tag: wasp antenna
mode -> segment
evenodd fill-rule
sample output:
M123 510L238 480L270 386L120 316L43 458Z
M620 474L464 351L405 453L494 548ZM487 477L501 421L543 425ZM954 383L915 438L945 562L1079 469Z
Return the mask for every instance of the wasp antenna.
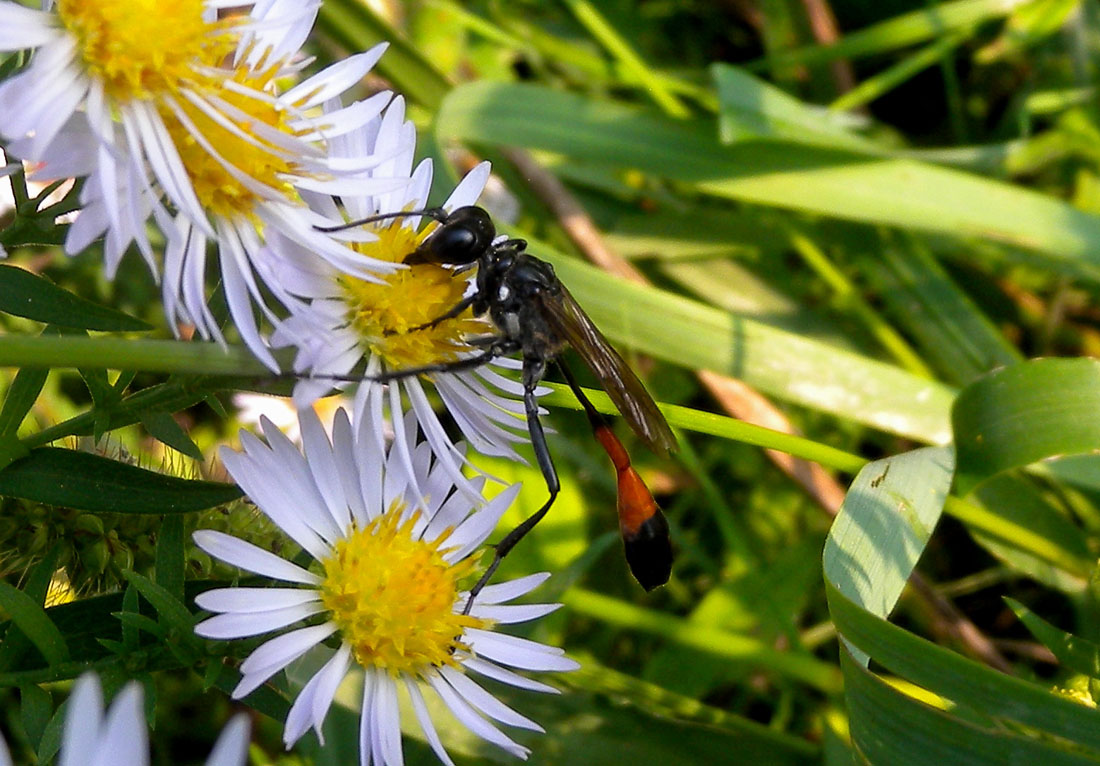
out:
M353 228L369 223L394 218L422 215L427 216L441 223L446 223L448 215L444 208L434 207L417 210L377 214L331 226L313 226L315 230L328 233L341 231Z

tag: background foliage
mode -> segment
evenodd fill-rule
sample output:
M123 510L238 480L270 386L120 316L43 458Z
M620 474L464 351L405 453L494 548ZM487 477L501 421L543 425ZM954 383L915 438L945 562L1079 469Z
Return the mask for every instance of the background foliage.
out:
M629 579L615 543L612 477L568 394L551 394L552 445L566 486L551 515L505 562L504 576L547 568L556 573L539 596L567 607L532 630L535 638L564 646L584 664L561 697L511 700L548 730L528 737L533 763L1002 764L1100 763L1094 693L1100 673L1100 620L1094 574L1100 535L1100 364L1090 359L1100 348L1100 108L1100 5L1094 0L954 0L947 2L828 0L589 0L384 3L326 0L313 48L322 62L386 39L392 44L366 89L389 85L407 96L421 131L420 148L452 182L480 156L491 159L505 189L486 201L548 261L601 327L634 361L682 434L683 450L670 463L633 451L671 520L678 558L671 584L647 596ZM0 649L1 725L27 756L54 751L66 682L94 661L111 683L140 676L157 711L156 754L166 764L209 749L194 734L220 725L235 678L230 662L248 649L194 639L191 595L208 580L230 578L188 544L191 527L218 525L276 545L273 535L221 480L213 447L233 439L233 389L286 390L245 355L167 340L155 289L136 256L108 283L96 251L65 259L53 217L74 204L31 198L20 176L0 241L23 271L0 266L0 363L10 365L0 417L0 605L8 619ZM354 712L343 709L330 723L329 747L282 755L276 720L257 715L256 763L342 763L355 749ZM527 483L511 521L544 499L537 471L492 463L493 472ZM507 759L456 730L444 738L463 764ZM64 571L77 600L44 609L56 571ZM281 721L287 699L270 689L248 703ZM589 238L578 211L593 221L612 257ZM434 762L426 745L409 742L410 762ZM623 256L647 282L631 283L616 256Z

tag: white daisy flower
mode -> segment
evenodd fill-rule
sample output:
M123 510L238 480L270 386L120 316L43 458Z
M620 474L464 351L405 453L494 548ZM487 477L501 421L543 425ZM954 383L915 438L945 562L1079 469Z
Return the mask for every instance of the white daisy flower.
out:
M158 267L144 228L151 215L168 240L163 262L163 298L169 322L192 324L203 338L223 340L205 297L206 244L217 242L220 271L231 313L245 342L270 368L278 369L253 318L254 304L270 315L251 262L270 228L350 273L367 276L370 269L392 270L392 264L372 262L314 228L326 222L301 201L300 192L383 192L409 185L409 178L375 177L366 172L386 158L363 156L332 158L327 151L328 140L366 124L380 113L391 95L386 93L317 115L322 104L331 104L373 67L385 46L342 60L283 92L281 78L296 75L307 61L297 61L297 51L313 23L320 2L283 0L182 0L168 4L147 0L58 1L55 11L39 11L0 1L0 50L37 49L29 68L0 85L0 130L12 155L42 163L40 174L88 176L80 196L85 208L67 234L66 249L73 254L104 233L107 268L112 274L128 245L134 241L156 274ZM241 6L250 14L218 16L220 11Z
M94 673L86 673L75 682L68 704L57 766L146 766L150 763L147 728L144 711L142 686L136 681L129 683L118 693L105 713L99 679ZM206 762L206 766L244 766L249 739L248 718L242 714L233 718L223 730ZM5 753L0 751L0 766L11 763L4 760Z
M262 423L266 443L250 433L241 433L243 452L221 451L226 469L264 512L316 562L307 569L237 538L207 529L194 533L195 542L210 555L249 572L288 584L283 587L235 587L207 591L195 599L198 607L218 614L196 625L198 635L223 640L253 636L305 623L263 643L241 665L242 678L232 695L243 698L307 652L335 637L339 647L296 696L283 733L288 748L312 727L321 738L321 728L338 686L355 667L363 674L360 738L361 765L391 766L402 763L398 706L399 691L406 695L429 744L444 763L451 763L425 705L424 691L435 693L459 722L479 736L521 758L530 752L496 727L491 721L541 732L540 726L504 705L469 677L468 671L522 688L551 693L555 689L510 670L565 671L578 667L558 649L493 631L493 626L534 620L559 606L505 604L529 592L549 575L539 574L485 587L465 614L468 596L462 584L476 574L478 551L516 495L519 485L510 487L480 509L474 509L434 461L427 443L414 448L412 473L395 450L383 451L376 437L381 425L367 417L353 427L344 409L337 412L331 442L311 410L301 414L302 451L269 422ZM409 416L401 430L410 441L416 434L416 420Z
M294 372L306 377L295 386L294 398L301 407L332 388L350 385L346 379L360 368L366 377L482 355L482 350L467 344L467 338L495 332L488 320L473 317L470 311L423 329L456 305L473 288L471 272L462 273L434 264L418 264L395 270L380 281L363 279L318 260L310 251L284 238L270 237L269 259L259 265L268 285L278 285L304 300L285 302L291 314L272 333L272 346L295 346ZM512 445L527 440L522 385L505 373L521 366L516 359L498 358L475 369L398 378L387 386L367 380L360 382L356 407L362 407L372 391L387 388L387 397L374 399L380 419L384 401L394 421L401 422L406 400L446 472L466 492L462 460L429 400L428 391L434 388L468 444L482 454L521 460ZM403 99L396 97L375 128L352 132L333 142L333 152L342 156L373 155L394 157L373 170L375 177L411 177L414 183L403 189L381 194L341 195L342 212L330 195L309 195L314 208L327 219L343 215L352 220L379 214L424 209L433 177L430 159L412 169L415 127L404 119ZM404 215L333 235L353 238L352 247L367 258L399 264L437 227L435 221ZM458 184L443 207L450 211L476 202L489 177L489 163L481 163Z

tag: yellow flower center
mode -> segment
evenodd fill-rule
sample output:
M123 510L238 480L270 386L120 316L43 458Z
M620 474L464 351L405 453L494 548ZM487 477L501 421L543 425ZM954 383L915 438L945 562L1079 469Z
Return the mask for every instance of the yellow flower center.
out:
M321 598L361 666L381 668L394 676L402 673L421 674L430 668L445 665L457 666L455 651L469 649L459 640L465 629L488 626L486 620L461 614L459 582L473 571L475 560L468 558L454 565L442 558L449 529L433 541L412 538L416 515L402 521L402 507L396 503L388 511L336 544L332 556L322 562L325 572Z
M458 317L445 320L430 327L423 327L446 313L461 301L467 289L467 279L449 269L433 264L416 264L383 277L383 283L370 282L344 275L339 278L345 293L349 321L367 348L382 358L391 371L451 361L470 348L463 339L472 334L483 334L489 329L484 320L475 318L469 309ZM430 228L418 233L396 220L390 225L377 230L378 241L353 245L362 254L386 262L402 262L430 233Z
M211 147L226 162L250 178L281 193L289 199L297 200L291 184L283 179L296 168L272 145L257 135L256 125L263 125L284 135L293 135L288 123L292 116L268 101L229 89L224 82L208 82L198 93L205 98L216 98L239 110L240 114L226 114L229 110L219 105L214 107L238 128L236 132L215 121L193 104L182 99L176 101L193 124L189 129L165 106L160 107L165 124L177 148L200 203L214 215L228 218L252 216L258 194L246 186L209 152ZM236 69L230 81L252 91L274 93L275 65L261 72L251 71L242 65ZM206 138L207 147L197 140L194 132Z
M90 73L103 82L108 96L119 101L148 98L156 94L176 91L180 83L192 79L192 68L197 61L218 61L234 49L233 35L226 34L234 22L208 22L203 19L204 0L58 0L59 19L78 41L81 57Z

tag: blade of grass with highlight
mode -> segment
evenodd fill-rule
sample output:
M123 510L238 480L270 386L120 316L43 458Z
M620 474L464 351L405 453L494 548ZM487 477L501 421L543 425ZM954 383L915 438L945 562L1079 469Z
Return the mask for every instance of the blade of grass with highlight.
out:
M1093 281L1100 281L1100 255L1092 243L1100 239L1100 219L1052 197L1011 185L936 166L903 159L884 159L804 144L756 142L722 146L717 138L717 125L707 118L678 122L651 111L530 85L479 82L455 88L443 102L436 124L439 137L547 150L592 163L619 165L690 185L704 194L867 223L878 223L957 236L986 238L1034 251L1046 260L1066 262Z

